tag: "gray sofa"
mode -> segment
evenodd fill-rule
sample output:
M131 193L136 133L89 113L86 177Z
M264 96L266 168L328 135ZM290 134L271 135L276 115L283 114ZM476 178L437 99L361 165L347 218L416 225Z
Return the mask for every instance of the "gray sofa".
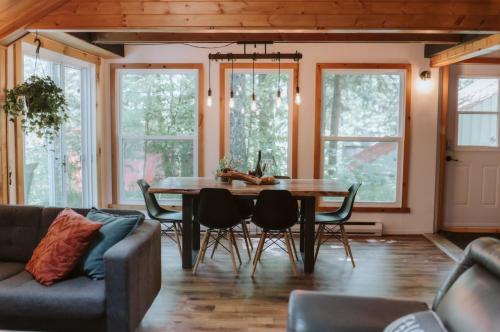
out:
M0 205L0 329L21 330L80 331L134 331L151 305L161 286L160 225L154 221L145 221L128 236L107 251L104 256L106 276L104 280L92 280L85 276L73 276L48 287L39 284L24 269L26 263L30 258L34 249L46 233L50 225L62 208L45 208L33 206L16 206ZM143 217L141 212L111 210L116 214L139 214ZM82 209L74 209L84 216L88 210Z
M431 309L435 312L450 332L489 332L500 331L500 241L492 238L484 238L473 241L466 249L462 259L438 291L435 298ZM313 332L320 331L343 332L382 332L387 325L404 315L428 309L426 303L391 299L343 296L311 291L295 291L290 295L288 328L288 332Z

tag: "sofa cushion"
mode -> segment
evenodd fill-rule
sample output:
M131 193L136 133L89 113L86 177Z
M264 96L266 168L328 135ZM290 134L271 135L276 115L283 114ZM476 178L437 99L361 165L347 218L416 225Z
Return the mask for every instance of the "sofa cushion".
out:
M112 214L95 209L91 209L87 215L87 219L97 222L102 223L102 226L93 238L90 244L88 252L84 255L78 265L77 270L96 280L103 279L105 275L104 264L104 255L107 250L127 236L131 231L137 227L142 220L141 216L137 215L128 215L128 216Z
M0 281L1 281L10 277L20 272L24 269L25 264L24 263L12 262L0 262Z
M38 242L38 236L42 207L30 206L0 205L0 261L12 261L25 262L29 260Z
M406 315L396 320L384 329L384 332L447 332L441 321L434 311L428 310L429 311L424 311Z
M102 227L101 223L92 222L81 215L70 209L64 209L52 224L46 236L40 242L26 266L26 270L31 273L36 280L45 285L51 285L55 282L64 278L71 272L87 249L93 235Z
M500 295L500 279L482 266L478 264L473 266L463 273L453 284L443 296L439 305L437 306L436 311L447 329L454 332L485 332L498 331L500 326ZM500 256L500 247L498 247L496 254ZM491 269L498 265L492 264Z
M91 319L100 317L105 314L105 286L104 281L95 281L83 276L65 280L57 283L50 287L43 286L33 279L29 273L22 271L14 276L0 282L0 322L2 317L11 319L17 317L27 319L33 318L46 319L56 319L62 317L69 319Z
M288 324L288 332L318 332L331 331L354 332L382 332L386 326L396 319L410 313L427 310L427 305L421 302L397 300L382 298L363 297L336 295L326 293L310 291L296 291L291 292L289 303Z

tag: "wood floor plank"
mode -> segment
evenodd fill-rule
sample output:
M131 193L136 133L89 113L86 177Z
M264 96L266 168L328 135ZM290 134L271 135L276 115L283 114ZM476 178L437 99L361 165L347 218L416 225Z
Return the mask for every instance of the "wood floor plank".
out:
M352 268L351 263L345 256L344 250L339 242L327 242L320 250L314 274L304 275L300 261L298 267L300 275L294 278L286 253L274 246L264 252L253 281L251 275L251 264L246 255L242 256L243 263L237 278L232 269L230 254L222 250L216 252L214 259L206 258L199 268L197 276L193 276L190 270L183 270L177 248L173 242L162 239L162 289L142 323L138 331L143 332L184 331L233 331L237 332L282 331L286 328L288 297L290 292L295 289L320 290L355 295L396 297L419 300L431 303L435 292L453 267L453 261L423 236L400 236L394 237L359 238L350 240L357 268ZM237 239L240 250L244 248L243 239ZM254 248L258 239L254 238Z

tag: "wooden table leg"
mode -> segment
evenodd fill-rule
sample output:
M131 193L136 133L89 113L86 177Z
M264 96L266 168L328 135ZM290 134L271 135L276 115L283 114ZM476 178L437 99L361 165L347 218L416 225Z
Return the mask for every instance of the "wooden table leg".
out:
M182 268L187 269L193 267L193 221L192 223L193 215L193 196L189 195L182 195L182 215L183 219L182 238ZM198 229L198 235L199 233L199 227Z
M193 219L193 228L192 232L193 236L193 250L195 250L195 251L200 249L200 225L197 221L196 223ZM199 200L199 196L194 196L193 199L193 214L194 216L194 211L197 211L198 207Z
M299 222L300 232L299 231L300 237L300 252L303 253L304 251L304 219L303 221L304 213L304 200L301 200L300 209L300 218Z
M309 197L302 200L304 207L305 219L303 227L304 229L304 253L303 257L304 261L304 273L310 273L314 272L314 250L315 224L315 197Z

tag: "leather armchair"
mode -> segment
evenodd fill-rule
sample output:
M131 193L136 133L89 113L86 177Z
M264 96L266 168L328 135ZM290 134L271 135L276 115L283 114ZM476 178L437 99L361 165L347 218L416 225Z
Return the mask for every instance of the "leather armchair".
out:
M431 309L437 314L447 329L451 332L485 332L500 331L500 263L500 240L489 238L482 238L474 241L465 249L463 257L438 291ZM343 296L313 291L293 291L290 296L289 307L288 332L314 332L319 331L346 332L382 332L388 324L404 315L429 309L425 303L392 299L348 296Z

